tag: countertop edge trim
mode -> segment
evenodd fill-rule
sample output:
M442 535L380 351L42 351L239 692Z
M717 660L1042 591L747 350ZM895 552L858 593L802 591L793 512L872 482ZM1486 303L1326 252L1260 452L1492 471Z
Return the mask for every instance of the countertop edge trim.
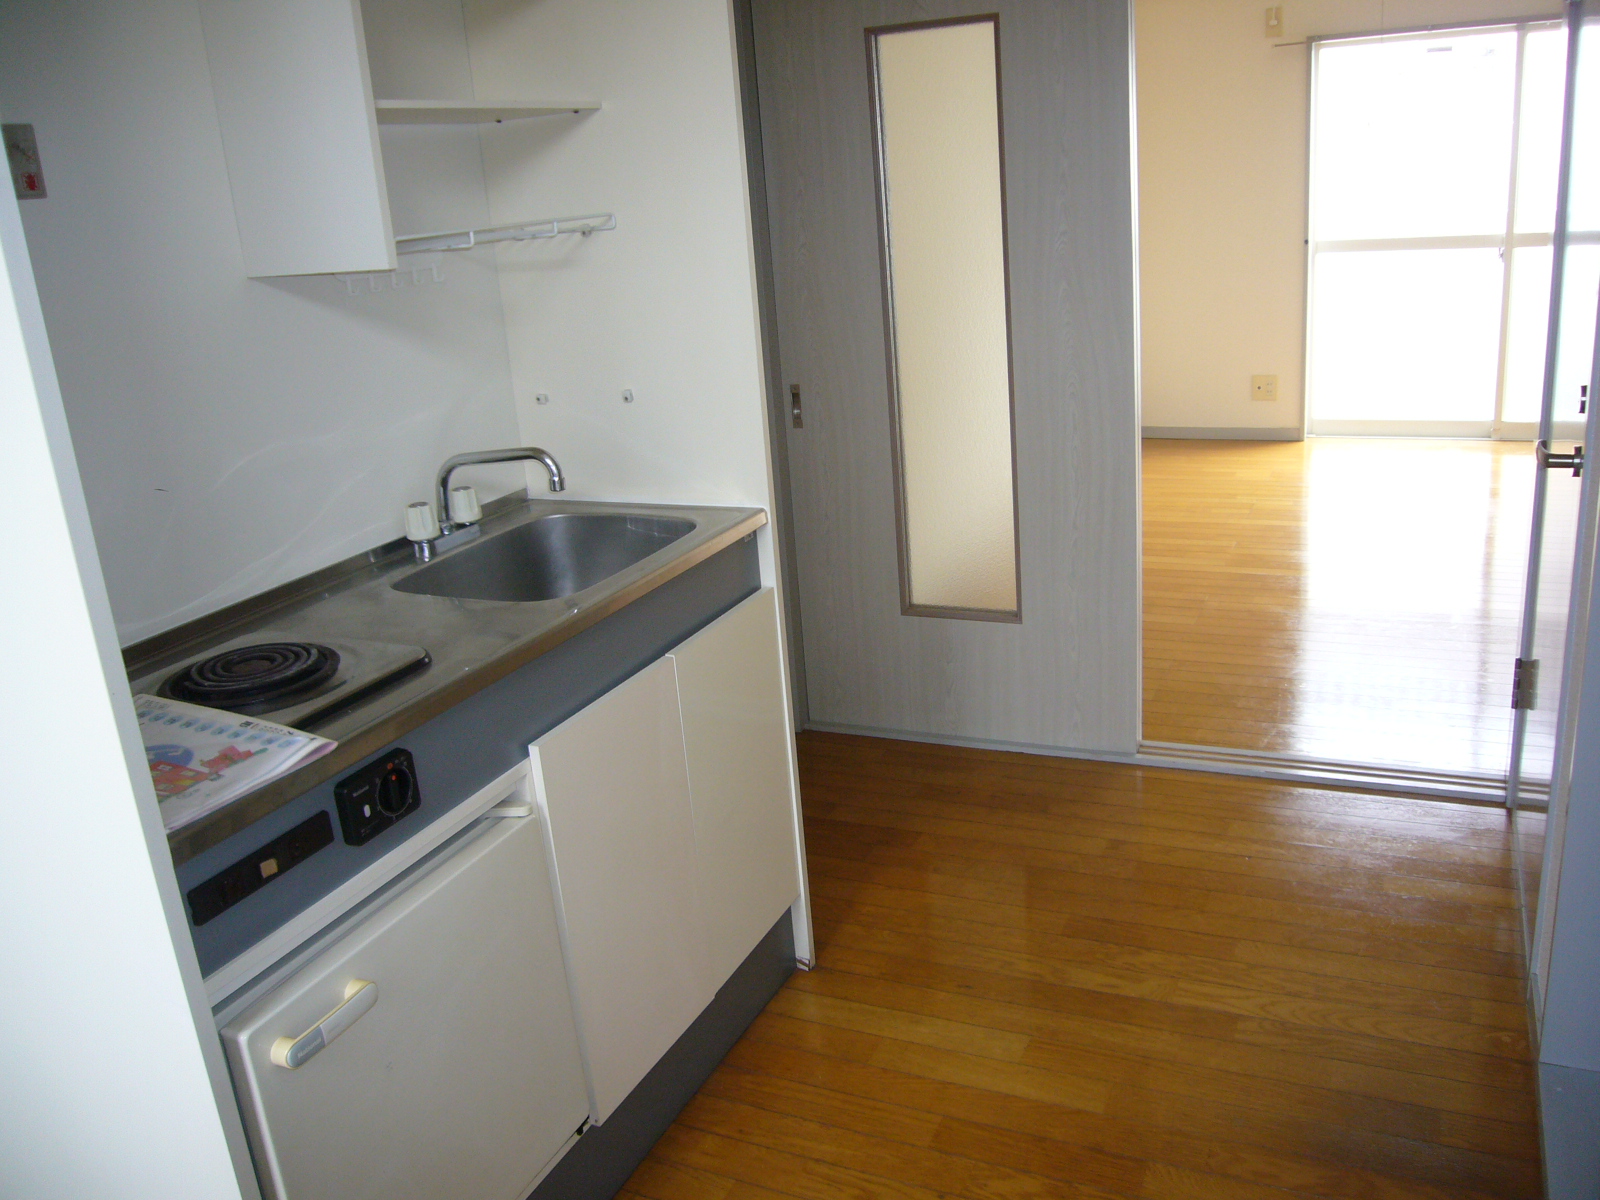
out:
M659 568L557 626L510 649L469 674L463 675L338 744L335 750L296 771L245 796L205 818L168 834L168 842L175 866L185 862L273 812L315 786L358 765L362 760L537 658L750 535L768 523L767 512L758 510L711 538L662 564Z

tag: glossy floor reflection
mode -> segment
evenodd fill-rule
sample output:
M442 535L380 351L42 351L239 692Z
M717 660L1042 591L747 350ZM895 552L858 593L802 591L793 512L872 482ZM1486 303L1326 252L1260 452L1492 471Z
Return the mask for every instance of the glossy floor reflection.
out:
M1509 696L1520 618L1534 470L1530 444L1464 440L1314 438L1295 443L1148 440L1144 444L1144 739L1345 760L1498 774L1506 768L1511 728Z
M620 1196L631 1200L1116 1200L1535 1200L1542 1192L1505 812L1487 807L1287 786L1268 781L807 732L798 746L819 969L794 975L651 1151Z

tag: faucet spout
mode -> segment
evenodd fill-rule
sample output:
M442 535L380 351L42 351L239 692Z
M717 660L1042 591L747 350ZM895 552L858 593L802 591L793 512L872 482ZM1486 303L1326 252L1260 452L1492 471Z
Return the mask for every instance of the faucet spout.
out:
M436 482L437 503L441 530L450 530L448 499L451 474L459 467L492 463L530 460L540 462L549 473L549 491L558 493L565 490L564 476L558 463L546 450L536 447L520 447L504 449L470 452L453 456L445 461L439 469Z

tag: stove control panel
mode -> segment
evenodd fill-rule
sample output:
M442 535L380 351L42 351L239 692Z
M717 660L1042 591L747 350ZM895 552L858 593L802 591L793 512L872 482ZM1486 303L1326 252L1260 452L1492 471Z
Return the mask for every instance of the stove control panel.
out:
M420 807L421 796L412 755L407 749L397 748L378 760L337 782L334 791L344 841L351 846L362 845Z

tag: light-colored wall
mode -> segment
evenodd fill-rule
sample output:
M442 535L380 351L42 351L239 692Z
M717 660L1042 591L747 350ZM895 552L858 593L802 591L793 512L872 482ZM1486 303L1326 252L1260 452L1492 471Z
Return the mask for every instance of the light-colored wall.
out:
M20 0L0 6L0 108L6 119L36 126L49 197L21 205L67 411L121 641L142 638L399 535L404 503L429 495L433 470L449 453L517 442L499 290L491 263L461 255L442 264L446 282L353 297L331 276L255 282L244 277L197 7L191 0ZM453 213L479 220L485 207L476 145L415 148L413 136L390 164L397 229ZM472 476L485 499L521 486L525 475L516 467L480 470ZM425 183L402 168L441 155L465 162L469 172L437 171ZM448 87L452 59L436 55L418 60L434 65ZM460 29L455 78L467 79ZM370 0L376 16L394 0ZM404 72L375 63L376 75Z
M1145 428L1293 429L1302 427L1309 52L1304 46L1275 47L1313 35L1364 32L1559 12L1555 0L1291 0L1283 5L1284 35L1264 36L1264 4L1254 0L1135 0L1139 167L1142 402ZM1250 399L1251 375L1277 374L1280 398L1270 403Z
M6 548L13 567L0 574L0 762L5 762L0 815L0 1061L0 1193L37 1200L116 1196L136 1200L254 1200L256 1188L187 930L119 656L15 201L7 192L0 197L0 440L5 449L6 484L27 508L14 514Z
M524 439L550 449L561 462L573 497L768 506L771 498L762 397L763 385L736 65L728 0L616 0L600 6L591 0L466 0L477 95L595 98L605 107L590 117L491 126L482 135L491 209L495 222L597 212L616 213L616 231L499 248L499 259L516 406ZM770 538L761 534L770 582Z

